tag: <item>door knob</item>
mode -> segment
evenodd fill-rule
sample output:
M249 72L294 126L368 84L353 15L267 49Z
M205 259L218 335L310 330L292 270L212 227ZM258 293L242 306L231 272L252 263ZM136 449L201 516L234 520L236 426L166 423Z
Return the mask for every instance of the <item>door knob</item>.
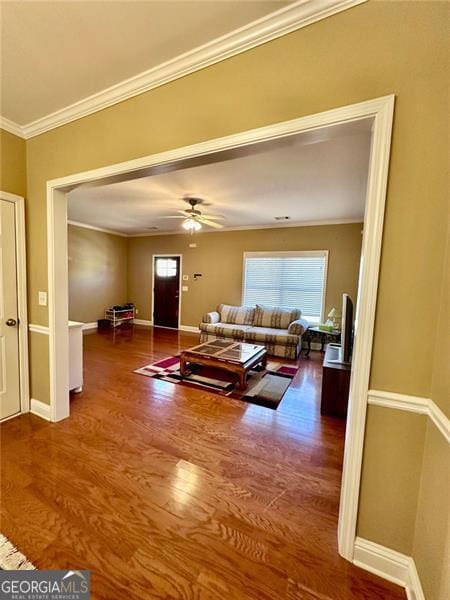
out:
M17 321L15 319L11 318L7 320L6 323L7 326L13 327L17 325Z

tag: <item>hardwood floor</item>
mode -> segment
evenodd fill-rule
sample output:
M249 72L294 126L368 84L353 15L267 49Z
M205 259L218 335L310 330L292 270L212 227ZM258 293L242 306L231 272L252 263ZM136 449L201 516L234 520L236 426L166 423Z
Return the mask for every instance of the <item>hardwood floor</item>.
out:
M276 411L133 374L133 370L195 344L196 335L135 327L133 332L85 335L85 389L71 400L71 418L53 425L29 414L2 424L1 530L39 568L91 568L92 599L289 600L405 599L404 590L357 568L338 556L336 538L344 433L344 422L333 418L320 418L319 401L322 356L312 351L310 360L299 358L301 369Z

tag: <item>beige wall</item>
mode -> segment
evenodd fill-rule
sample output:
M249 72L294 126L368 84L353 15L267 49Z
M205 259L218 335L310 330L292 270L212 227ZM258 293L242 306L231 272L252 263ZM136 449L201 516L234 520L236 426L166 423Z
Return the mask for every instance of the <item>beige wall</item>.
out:
M449 227L447 230L447 243L445 251L444 270L444 276L442 281L437 326L437 330L434 357L431 393L431 398L450 419L450 329L449 325L450 305L450 244Z
M181 320L182 325L198 325L203 313L214 310L219 303L241 304L243 253L247 251L329 250L326 304L326 315L333 306L339 307L342 302L342 293L347 292L356 300L358 274L362 236L362 223L331 226L265 229L198 234L192 237L186 234L129 238L129 296L140 310L139 318L152 320L151 297L152 269L152 255L157 253L168 254L183 254L183 274L188 275L189 281L183 282L190 290L182 293ZM194 281L193 273L202 273L202 277ZM196 242L197 248L188 248L191 242Z
M50 384L49 377L43 377L42 367L49 365L49 353L48 336L44 334L33 332L29 332L29 361L31 398L36 399L49 398L50 390Z
M445 19L448 8L445 3L369 2L139 96L31 139L27 143L29 214L33 225L30 232L30 264L31 322L47 325L47 308L38 306L36 291L47 286L45 223L45 183L49 179L137 157L391 93L397 97L383 247L371 383L376 388L427 396L430 391L438 299L435 292L441 278L446 184L446 138L442 131L447 119L447 88L443 70L447 60Z
M328 250L329 254L325 315L334 306L340 307L343 292L347 292L356 300L362 234L362 223L356 224L252 230L197 234L193 237L186 234L127 238L70 225L68 229L69 273L69 318L84 322L91 322L101 318L105 307L127 301L133 301L138 309L140 319L151 320L152 258L154 254L182 254L183 273L190 279L184 283L190 291L182 293L181 320L182 325L198 325L203 313L214 309L220 302L241 304L243 252L251 251ZM203 276L194 282L193 273L201 272ZM197 248L188 248L193 241L197 244Z
M418 494L422 463L423 448L427 417L421 415L384 407L369 405L367 416L367 431L364 450L363 471L357 531L358 536L378 543L408 555L412 554Z
M450 596L450 559L449 482L450 454L449 445L442 434L430 420L427 425L423 458L422 474L418 498L417 516L415 524L414 539L412 554L421 577L421 581L427 600L447 600Z
M427 424L420 484L412 554L421 577L425 595L428 600L447 600L450 596L450 492L448 475L450 471L450 451L448 443L430 419ZM448 325L450 305L449 300L450 284L449 239L447 228L447 244L445 254L445 265L440 297L440 304L434 360L431 393L431 398L446 416L450 418L450 329Z
M127 302L127 238L84 228L69 225L68 229L69 319L89 323L103 317L105 308Z
M22 196L26 195L26 144L24 140L4 130L0 129L0 190Z
M448 188L446 174L448 151L448 67L447 44L448 2L381 2L371 1L176 81L27 141L30 321L47 326L47 309L37 305L37 290L47 288L46 237L46 180L138 157L392 93L396 94L396 101L371 378L372 388L430 397L437 335L443 264ZM413 456L421 456L424 442L415 415L406 414L403 437L398 434L396 411L384 410L377 419L369 417L368 421L362 495L372 494L371 505L361 502L360 524L376 543L388 538L394 550L410 545L404 519L397 520L395 511L383 502L384 495L407 504L395 478L397 472L408 468L416 479L416 470L404 457L405 435ZM32 394L47 403L48 357L44 352L32 360ZM366 460L371 447L384 434L389 453L381 448L376 460ZM408 515L418 502L414 492L405 510ZM385 510L370 511L379 503Z

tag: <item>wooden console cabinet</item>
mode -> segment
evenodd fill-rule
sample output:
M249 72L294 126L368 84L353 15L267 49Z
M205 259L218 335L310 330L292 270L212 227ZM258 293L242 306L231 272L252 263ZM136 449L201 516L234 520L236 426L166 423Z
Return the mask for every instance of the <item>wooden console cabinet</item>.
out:
M329 344L326 350L323 365L323 372L321 402L321 414L324 415L346 418L347 412L351 371L351 365L330 362L330 360L336 359L338 355L338 349Z

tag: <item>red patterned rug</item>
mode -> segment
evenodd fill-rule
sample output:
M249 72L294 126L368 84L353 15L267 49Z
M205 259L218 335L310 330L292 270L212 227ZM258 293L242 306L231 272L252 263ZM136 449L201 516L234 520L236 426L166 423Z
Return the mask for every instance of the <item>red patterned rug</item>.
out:
M238 399L273 409L277 408L299 368L296 366L283 364L276 361L268 361L266 370L260 367L250 371L247 381L247 388L243 391L236 389L236 378L233 374L223 370L196 365L190 365L192 372L187 378L182 376L179 369L179 355L174 355L138 369L133 372L149 377L179 385L203 389L220 395Z

